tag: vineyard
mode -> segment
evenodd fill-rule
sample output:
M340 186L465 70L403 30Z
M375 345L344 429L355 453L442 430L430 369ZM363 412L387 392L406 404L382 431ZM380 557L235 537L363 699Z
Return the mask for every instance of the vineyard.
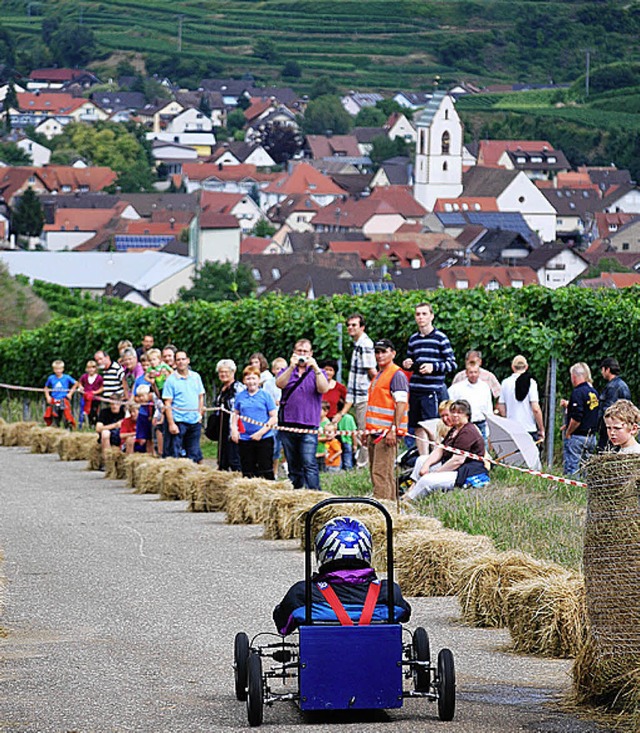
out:
M309 85L317 72L329 73L344 88L429 89L436 75L455 82L465 75L469 80L496 81L521 78L543 82L553 75L558 81L575 79L583 65L581 48L588 44L598 52L598 63L636 59L638 19L633 8L617 0L608 0L595 15L591 1L541 3L470 0L462 2L437 2L433 0L405 0L391 4L382 0L372 0L365 5L355 0L281 0L257 2L246 0L115 0L108 2L85 0L52 0L46 3L5 0L0 24L15 36L18 49L31 53L40 35L43 15L87 26L94 32L102 57L119 50L216 62L224 75L238 75L250 71L266 82L278 79L283 63L296 59L304 70L300 84ZM265 59L255 52L256 39L267 38L273 45L273 54Z
M0 381L29 385L40 385L48 374L52 358L63 358L71 374L80 374L88 357L101 347L114 353L119 340L126 338L137 344L145 333L152 333L158 343L173 342L190 352L193 367L200 372L209 386L215 376L215 365L220 358L232 358L242 366L254 350L263 351L268 359L288 355L296 339L303 336L312 339L316 357L350 357L351 345L345 335L341 351L339 345L339 326L352 311L365 314L371 338L391 337L401 355L414 328L413 309L426 295L421 292L392 292L357 297L338 296L310 301L300 296L278 296L212 304L201 301L189 304L171 304L158 309L138 308L89 313L77 318L56 320L42 328L0 340ZM449 336L460 364L469 348L480 348L485 356L485 364L503 378L509 375L511 358L519 352L528 356L534 377L543 382L550 356L559 358L559 384L564 383L570 364L583 359L595 369L604 356L618 357L634 394L640 389L640 360L636 341L640 326L640 288L595 291L574 287L551 291L535 285L521 290L469 291L439 290L428 294L436 313L436 322Z

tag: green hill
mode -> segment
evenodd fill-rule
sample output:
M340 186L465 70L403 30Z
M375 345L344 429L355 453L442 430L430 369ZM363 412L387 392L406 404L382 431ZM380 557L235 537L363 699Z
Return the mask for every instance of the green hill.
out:
M0 339L24 331L45 325L51 318L51 314L46 302L35 295L29 286L23 284L10 276L4 266L0 266Z
M445 81L525 81L533 83L572 81L583 71L588 47L596 64L639 60L640 6L637 0L541 2L533 0L366 0L160 0L53 0L27 3L22 0L4 0L1 24L14 44L17 64L25 70L65 58L60 38L51 43L51 19L77 25L94 32L97 54L104 59L118 50L143 54L151 70L159 66L189 79L193 75L239 75L250 72L264 82L279 80L286 61L297 61L303 74L293 82L304 89L320 74L327 74L345 88L428 89L437 74ZM43 19L50 23L42 36Z

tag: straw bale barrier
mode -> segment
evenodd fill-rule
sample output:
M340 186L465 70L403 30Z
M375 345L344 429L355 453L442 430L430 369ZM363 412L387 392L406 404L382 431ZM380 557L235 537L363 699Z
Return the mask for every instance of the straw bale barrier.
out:
M566 571L542 577L537 577L515 583L506 594L506 624L512 636L514 650L520 652L558 658L574 658L584 643L586 631L586 619L584 581L582 577Z
M264 539L301 539L304 529L304 521L307 511L323 499L331 497L330 493L321 491L304 489L291 489L278 492L272 499L265 508L264 528L265 526Z
M628 713L640 726L640 581L640 455L600 454L587 463L588 502L585 528L584 565L587 619L589 630L587 640L575 663L573 673L575 691L578 700L608 707Z
M37 422L15 422L2 425L2 445L7 446L30 446L31 442L31 431L37 426Z
M241 477L241 473L224 471L208 468L196 476L194 480L188 511L199 512L213 512L224 511L226 507L226 493L229 487L230 483Z
M230 481L226 493L226 502L225 507L227 524L261 524L265 522L271 499L282 491L292 489L291 483L287 481L278 482L255 478L244 478L240 477Z
M422 529L399 533L394 541L394 555L396 578L406 596L433 596L452 595L458 580L457 568L462 559L488 554L495 550L492 540L482 535L476 536L453 530L444 529L428 530Z
M191 487L196 474L202 470L199 465L186 458L167 458L162 461L159 468L159 492L161 500L186 500L190 499L191 493Z
M110 450L108 450L104 461L105 473L105 479L120 480L125 479L125 467L124 463L126 454L122 452L120 448L112 446Z
M95 436L95 441L92 447L90 447L87 459L87 470L97 471L101 468L103 460L101 446L98 440L97 436Z
M58 445L61 438L68 433L62 428L36 426L31 431L31 453L38 454L47 454L57 452Z
M162 468L164 461L169 459L158 460L149 455L146 460L137 462L133 464L133 477L132 482L134 489L134 493L141 494L153 493L159 494L161 488ZM128 476L129 467L127 464L126 469Z
M565 570L559 565L540 561L524 553L516 551L508 551L496 554L489 554L478 557L465 558L459 562L456 571L458 579L454 590L460 603L462 619L473 626L498 628L507 625L506 596L513 585L522 581L545 578L555 574L562 574Z
M87 433L68 433L59 440L58 447L58 453L61 460L66 461L88 460L97 442L97 435L91 431Z
M135 477L135 470L137 466L156 460L156 457L147 453L132 453L134 454L125 455L124 462L125 481L130 488L136 488Z

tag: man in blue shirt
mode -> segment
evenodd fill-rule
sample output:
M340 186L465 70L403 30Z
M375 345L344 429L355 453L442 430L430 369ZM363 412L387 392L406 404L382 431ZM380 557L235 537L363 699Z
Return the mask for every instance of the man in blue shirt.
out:
M580 362L573 365L570 370L571 381L573 388L569 400L562 400L561 405L567 408L567 422L564 427L563 458L565 476L578 473L581 464L595 451L599 401L597 392L590 383L590 373L586 364Z
M173 457L187 457L197 463L201 462L203 458L200 447L201 424L204 413L204 396L205 392L200 375L189 368L190 360L185 351L177 351L175 357L176 371L168 377L163 389L162 395L165 405L169 436L168 456Z

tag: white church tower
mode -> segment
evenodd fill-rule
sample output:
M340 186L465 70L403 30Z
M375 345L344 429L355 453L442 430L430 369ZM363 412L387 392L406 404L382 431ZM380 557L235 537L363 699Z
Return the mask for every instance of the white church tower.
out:
M445 91L436 91L428 104L415 122L417 130L416 157L414 175L414 198L428 210L432 212L435 201L439 198L457 198L462 192L463 128L452 98Z

